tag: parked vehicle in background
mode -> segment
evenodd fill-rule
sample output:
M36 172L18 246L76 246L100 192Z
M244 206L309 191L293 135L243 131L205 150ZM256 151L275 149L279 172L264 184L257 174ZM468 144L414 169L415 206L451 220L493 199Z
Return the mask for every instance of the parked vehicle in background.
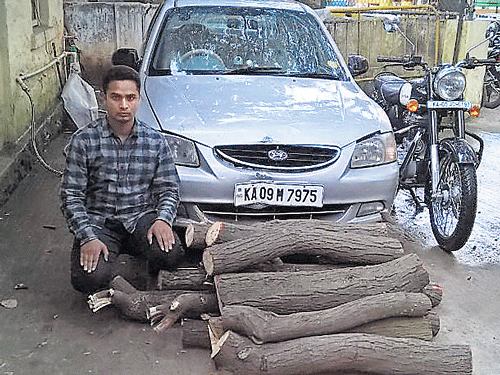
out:
M486 38L489 39L488 52L488 58L495 59L498 63L495 65L490 65L486 67L483 88L483 105L487 108L497 108L500 104L500 21L493 21L488 27L486 33Z
M137 115L140 119L164 132L173 151L181 182L181 215L194 218L199 211L212 219L235 220L285 218L322 218L340 222L359 222L376 220L392 206L398 178L395 143L391 125L385 113L357 85L352 76L366 72L368 63L361 56L351 56L346 64L331 36L314 11L299 2L289 1L180 0L166 1L155 16L139 69L142 82L142 104Z
M384 71L375 77L374 82L373 98L381 105L388 114L394 130L398 147L399 171L399 188L408 190L418 205L423 203L428 207L432 231L439 245L447 251L454 251L463 247L469 238L475 221L477 202L477 181L476 170L482 160L483 142L481 138L465 129L465 112L475 116L479 115L479 108L464 100L463 95L466 85L466 79L462 69L473 69L479 66L493 66L496 60L490 59L481 60L469 56L469 49L465 59L454 65L446 63L430 67L421 57L413 54L399 57L378 57L377 61L410 69L421 68L424 77L407 80L399 77L389 71ZM390 32L397 31L411 43L398 27L398 17L383 16L385 30ZM423 191L424 201L420 201L417 191ZM476 150L469 142L472 138L478 146Z

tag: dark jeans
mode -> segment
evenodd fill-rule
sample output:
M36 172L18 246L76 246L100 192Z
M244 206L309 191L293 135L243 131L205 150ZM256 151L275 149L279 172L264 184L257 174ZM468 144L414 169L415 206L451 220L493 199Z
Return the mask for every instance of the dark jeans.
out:
M102 252L100 255L96 270L90 273L86 272L80 264L80 245L79 241L75 239L71 255L71 283L75 289L86 294L90 294L109 287L109 282L117 275L116 271L117 267L117 259L120 254L127 254L135 256L144 256L148 263L149 272L154 275L158 273L160 269L172 269L179 263L183 255L183 250L177 235L173 249L167 253L161 250L155 237L153 237L153 244L149 245L147 238L147 233L156 218L156 213L150 213L143 216L139 221L134 232L130 234L119 221L106 220L104 227L98 231L98 238L106 245L109 252L108 261L105 261Z

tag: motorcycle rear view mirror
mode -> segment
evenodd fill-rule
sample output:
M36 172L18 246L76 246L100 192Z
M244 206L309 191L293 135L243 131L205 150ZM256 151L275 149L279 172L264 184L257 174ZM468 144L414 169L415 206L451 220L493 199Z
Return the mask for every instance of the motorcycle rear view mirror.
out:
M400 20L400 17L395 15L387 14L388 15L384 15L381 17L383 22L384 29L385 31L390 33L395 32L400 32L399 24Z
M412 50L412 55L414 55L416 50L416 46L415 45L402 31L399 26L401 16L397 15L389 14L385 14L381 16L383 23L385 32L386 31L392 33L392 32L396 32L403 36L406 40L411 46Z
M490 41L490 39L494 38L495 35L491 35L493 36L488 37L476 44L471 47L466 51L466 55L465 58L468 59L470 58L470 53L471 51L485 43Z
M393 33L391 32L397 32L399 28L399 25L391 22L387 22L385 18L383 22L385 32Z

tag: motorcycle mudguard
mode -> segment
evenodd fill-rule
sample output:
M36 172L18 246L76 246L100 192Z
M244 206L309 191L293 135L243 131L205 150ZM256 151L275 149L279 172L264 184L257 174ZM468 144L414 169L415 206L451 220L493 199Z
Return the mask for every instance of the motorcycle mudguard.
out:
M460 164L473 164L477 168L479 165L479 160L475 151L469 143L463 139L451 138L447 138L440 141L439 149L444 149L448 151L453 155L454 161Z

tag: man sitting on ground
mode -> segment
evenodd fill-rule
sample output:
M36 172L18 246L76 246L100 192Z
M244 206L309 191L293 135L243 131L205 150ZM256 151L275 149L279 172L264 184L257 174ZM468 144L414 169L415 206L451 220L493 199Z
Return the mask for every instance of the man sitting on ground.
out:
M126 66L113 66L104 77L103 86L108 114L75 132L69 145L65 171L62 179L61 190L62 211L75 238L71 255L71 283L76 290L86 293L91 293L108 287L109 282L116 275L117 257L122 253L145 256L148 262L149 272L154 275L161 269L176 267L182 256L182 249L179 242L175 240L172 224L175 218L179 201L179 179L171 152L164 136L135 118L140 99L140 81L136 70Z

